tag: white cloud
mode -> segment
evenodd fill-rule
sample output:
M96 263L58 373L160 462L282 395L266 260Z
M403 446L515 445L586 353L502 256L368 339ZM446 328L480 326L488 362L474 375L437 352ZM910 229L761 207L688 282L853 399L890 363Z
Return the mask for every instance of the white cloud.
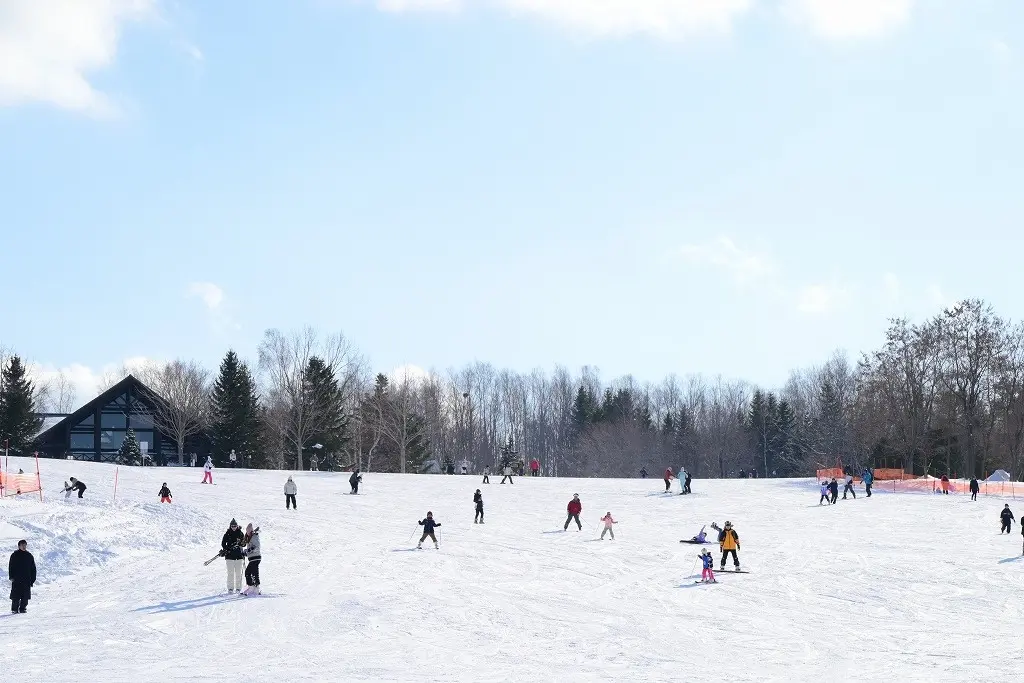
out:
M218 285L208 282L193 282L188 287L188 292L189 296L200 298L209 311L214 311L220 309L224 301L224 292Z
M708 265L722 270L729 274L736 284L742 286L766 279L774 275L777 267L768 256L745 250L736 245L734 241L726 237L720 237L713 241L702 245L685 245L678 251L684 259L690 263Z
M394 368L387 374L389 382L391 386L400 386L404 384L415 385L423 382L429 378L430 373L421 367L411 364L405 364Z
M783 0L783 14L796 23L806 27L817 36L830 40L844 40L870 38L886 35L906 24L911 16L914 0Z
M751 9L756 0L377 0L375 4L381 10L392 12L431 11L458 11L472 6L499 9L515 15L537 16L568 28L597 36L618 36L632 34L649 34L665 39L677 39L704 33L728 33L736 20Z
M814 284L802 288L798 294L797 306L799 311L803 313L816 315L832 312L841 305L847 296L847 291L844 287L834 284Z
M47 391L50 405L46 406L52 412L61 409L69 412L91 400L110 384L123 378L126 373L137 372L145 368L159 365L158 361L142 356L128 357L119 363L111 363L97 370L76 362L60 368L52 364L29 364L28 371L38 389ZM62 378L68 383L73 396L72 405L56 406L59 396L58 387Z
M39 102L98 116L116 115L117 109L108 96L95 89L88 79L90 73L110 66L115 60L120 34L125 24L152 16L156 9L156 0L0 0L0 106Z

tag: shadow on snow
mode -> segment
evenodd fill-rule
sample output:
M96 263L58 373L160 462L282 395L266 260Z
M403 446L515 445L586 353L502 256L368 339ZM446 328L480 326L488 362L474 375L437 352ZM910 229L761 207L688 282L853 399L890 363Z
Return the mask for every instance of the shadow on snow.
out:
M184 611L214 606L225 603L251 599L280 597L276 594L262 594L258 596L249 597L236 594L216 594L207 597L173 602L164 602L154 605L136 608L133 612L145 612L151 614Z

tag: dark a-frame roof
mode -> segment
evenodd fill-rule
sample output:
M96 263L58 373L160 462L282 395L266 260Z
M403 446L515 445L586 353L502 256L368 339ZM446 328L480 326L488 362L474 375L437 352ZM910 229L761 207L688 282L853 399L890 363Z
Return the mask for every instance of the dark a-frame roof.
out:
M159 399L155 393L133 375L130 374L58 422L39 434L35 440L39 442L46 442L54 433L62 435L69 427L77 424L82 420L95 413L97 403L101 407L106 405L116 397L130 389L134 389L134 394L145 396L148 400L155 401Z

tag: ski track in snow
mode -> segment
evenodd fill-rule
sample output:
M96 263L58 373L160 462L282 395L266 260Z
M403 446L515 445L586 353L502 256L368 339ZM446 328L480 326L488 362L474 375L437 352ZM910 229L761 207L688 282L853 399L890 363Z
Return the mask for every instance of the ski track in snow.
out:
M663 681L721 677L734 681L829 681L833 680L1008 681L1024 677L1024 664L1015 646L996 654L991 642L1015 643L1021 622L1022 540L1017 524L1009 537L997 534L1002 499L884 493L819 507L815 481L694 480L695 496L658 494L661 480L582 480L518 477L514 485L481 485L479 476L366 475L359 496L348 495L347 474L297 473L299 511L284 510L284 472L215 470L216 486L201 485L202 469L121 468L117 503L112 502L114 467L102 464L41 460L46 502L30 495L0 500L0 545L9 554L18 538L28 538L40 572L27 615L0 618L4 681L272 680L417 681ZM206 567L230 518L261 526L263 597L228 596L222 559ZM741 539L744 576L719 572L716 586L698 585L700 547L678 543L712 522L733 521ZM441 549L414 550L427 509L438 519ZM584 503L584 531L562 531L566 503L576 491ZM73 474L89 485L85 500L64 501L59 485ZM615 515L617 540L596 541L607 510ZM484 492L486 524L472 524L474 489ZM175 494L172 506L156 502L163 480ZM10 467L31 467L12 457Z

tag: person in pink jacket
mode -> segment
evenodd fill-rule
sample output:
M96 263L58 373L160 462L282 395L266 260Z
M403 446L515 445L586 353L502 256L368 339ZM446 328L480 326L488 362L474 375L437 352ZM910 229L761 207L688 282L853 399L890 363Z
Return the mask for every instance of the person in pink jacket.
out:
M607 512L605 516L600 519L605 524L600 537L602 541L606 533L610 533L612 541L615 539L613 528L613 525L616 523L610 512Z

